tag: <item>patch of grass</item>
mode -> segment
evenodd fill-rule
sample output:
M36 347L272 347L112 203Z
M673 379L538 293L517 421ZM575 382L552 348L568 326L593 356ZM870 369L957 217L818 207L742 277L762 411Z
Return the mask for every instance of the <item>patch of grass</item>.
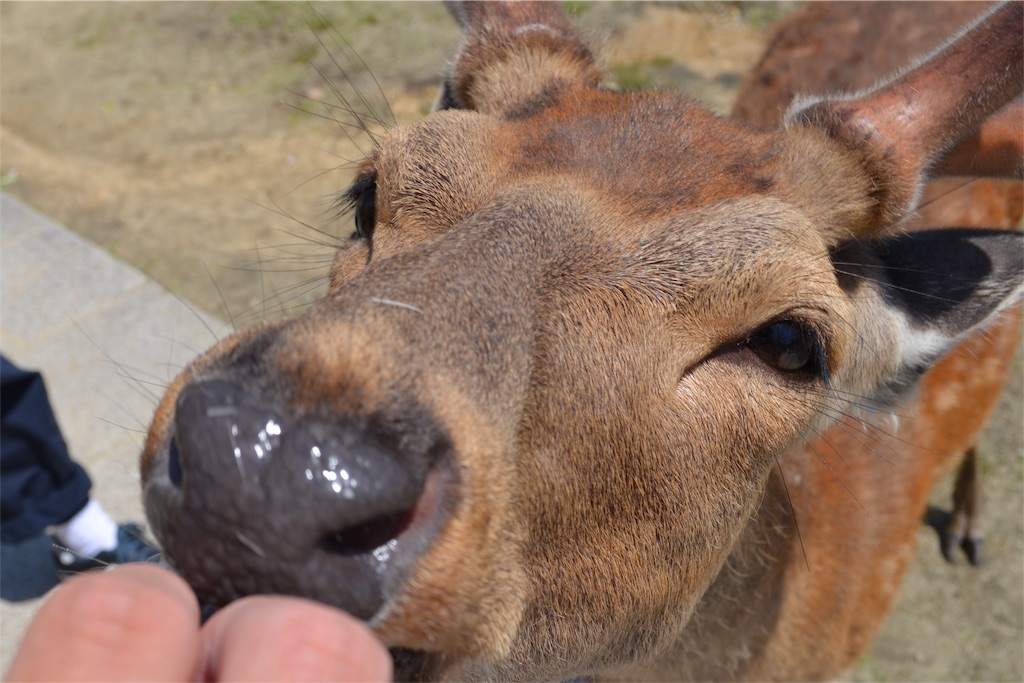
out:
M869 680L879 683L887 683L889 679L886 671L874 660L870 654L864 654L855 665L855 671L864 676Z
M758 29L765 28L777 22L801 4L802 0L685 0L674 5L682 10L720 18L732 18L738 16L744 23Z
M640 89L649 86L651 81L650 75L647 71L647 62L643 61L633 61L629 62L619 62L611 65L610 70L619 88L630 90L633 89Z
M0 175L0 189L9 187L17 182L20 178L20 174L16 168L12 168Z
M317 42L306 45L297 45L292 53L291 62L297 64L305 64L312 63L318 55L320 51L320 46Z
M246 27L253 27L262 31L278 26L282 24L282 13L288 10L288 3L274 0L262 0L258 2L238 3L237 7L229 15L229 21L236 26Z
M619 62L611 65L610 70L618 86L624 89L640 89L649 87L654 83L656 75L654 71L672 66L675 61L669 56L656 56L650 59L625 62Z
M743 19L750 25L756 28L763 28L775 24L789 11L791 3L765 2L739 2L739 8Z
M307 21L309 28L316 33L324 32L333 28L333 21L328 17L318 12L314 12L308 17Z
M320 116L322 112L318 111L322 103L308 98L303 98L294 103L294 106L290 107L286 119L288 126L294 126L303 124L308 122L311 116Z
M582 15L591 8L592 4L591 2L583 2L570 0L563 3L563 7L568 17L572 18L576 18Z
M111 21L109 17L103 17L92 25L83 27L83 34L76 38L73 42L73 46L78 49L89 49L108 42Z
M357 19L358 23L371 26L380 24L380 19L377 14L371 11L372 12L366 12L360 15Z

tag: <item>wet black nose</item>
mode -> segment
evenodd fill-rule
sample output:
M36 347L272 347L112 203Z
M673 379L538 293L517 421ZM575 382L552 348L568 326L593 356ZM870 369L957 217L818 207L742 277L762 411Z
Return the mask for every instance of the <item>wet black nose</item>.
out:
M177 400L174 434L166 450L166 474L162 489L147 490L147 510L170 561L205 599L221 604L250 593L282 593L302 595L338 605L366 619L379 609L401 534L410 523L442 441L436 438L409 438L371 418L293 417L269 406L254 393L231 381L209 380L186 387Z

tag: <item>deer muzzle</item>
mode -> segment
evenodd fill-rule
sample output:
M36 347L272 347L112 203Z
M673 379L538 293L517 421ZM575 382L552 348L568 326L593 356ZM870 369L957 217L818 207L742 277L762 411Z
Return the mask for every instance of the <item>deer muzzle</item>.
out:
M413 650L460 651L479 632L503 634L487 641L507 643L524 608L528 585L519 559L526 518L516 505L520 436L534 368L538 283L544 279L552 241L533 226L550 224L543 196L507 208L502 204L464 224L447 239L370 265L295 318L242 332L221 342L181 373L156 413L142 460L146 512L167 561L213 608L251 594L294 594L338 607L370 623L389 645ZM558 216L577 206L562 200Z
M439 525L444 493L451 481L444 463L450 447L438 430L424 427L424 419L416 420L417 438L407 438L386 421L372 417L319 417L315 414L299 415L261 396L259 390L227 379L206 379L187 385L177 397L173 427L146 484L146 510L171 564L187 579L201 599L215 608L247 594L272 593L299 595L338 606L368 621L377 614Z

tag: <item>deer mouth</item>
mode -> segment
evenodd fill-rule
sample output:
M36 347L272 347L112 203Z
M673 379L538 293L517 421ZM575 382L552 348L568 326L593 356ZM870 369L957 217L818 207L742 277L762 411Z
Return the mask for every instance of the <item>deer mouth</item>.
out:
M273 593L301 596L339 607L366 621L373 621L400 589L416 561L429 546L453 508L456 486L451 447L436 423L419 410L409 411L402 418L294 418L266 404L238 384L210 379L187 387L178 398L174 430L160 454L145 486L146 510L169 564L189 582L209 613L244 595Z

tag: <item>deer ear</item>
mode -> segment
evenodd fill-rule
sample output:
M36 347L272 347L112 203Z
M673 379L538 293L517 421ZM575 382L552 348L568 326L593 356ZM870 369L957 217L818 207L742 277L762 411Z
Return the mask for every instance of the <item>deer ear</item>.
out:
M1024 178L1024 102L1019 99L987 120L973 133L962 140L932 168L932 176L968 176L1002 178Z
M1024 291L1024 233L978 229L942 229L916 232L846 245L832 255L841 283L856 297L855 289L862 286L876 287L895 323L894 329L899 338L896 377L889 388L909 386L944 354L969 334L982 327L1020 299Z
M558 3L532 0L445 2L450 11L462 27L463 39L459 54L435 104L435 109L462 108L503 115L530 107L538 100L549 99L559 88L575 83L598 86L603 76L590 51L580 38Z
M1021 93L1024 75L1024 3L1011 2L994 9L966 28L960 37L932 54L916 67L869 90L852 96L796 101L787 117L787 122L819 128L855 154L868 173L878 214L872 222L875 228L901 222L916 208L921 189L931 168L960 141ZM976 135L975 148L985 138L988 146L1005 150L1005 144L991 141L993 134L1016 142L1012 148L1020 149L1019 109L1013 109ZM1014 158L1001 165L1011 174L1020 174L1021 164ZM942 172L960 173L954 162ZM963 141L970 153L971 139Z

